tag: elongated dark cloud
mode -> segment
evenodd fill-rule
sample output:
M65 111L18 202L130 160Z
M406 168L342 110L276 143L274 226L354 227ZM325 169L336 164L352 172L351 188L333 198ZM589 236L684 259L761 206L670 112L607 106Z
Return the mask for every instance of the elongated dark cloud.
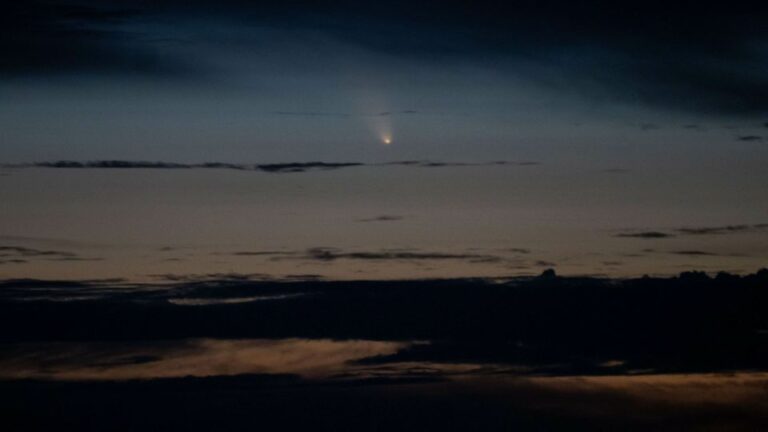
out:
M500 257L484 254L462 253L429 252L411 251L387 251L389 250L371 252L367 251L344 252L333 248L313 248L306 251L306 254L300 258L322 261L332 261L344 259L359 260L385 261L390 260L403 260L407 261L416 260L466 260L473 263L486 262L496 262L501 261Z
M675 229L673 233L660 231L630 231L616 234L616 237L631 238L654 239L670 238L679 235L694 235L698 236L709 235L717 235L759 232L768 229L768 224L740 224L717 226L682 227Z
M644 232L620 233L615 236L618 237L633 238L650 239L657 239L674 237L674 235L669 234L657 231L646 231Z
M38 260L75 262L80 261L100 261L102 258L90 257L83 257L71 252L55 250L48 250L17 246L9 246L5 245L0 247L0 265L5 264L24 264Z
M70 252L66 252L51 250L43 250L25 247L15 246L0 246L0 255L5 256L13 255L27 257L39 257L43 256L46 257L50 256L59 257L73 257L76 255Z
M114 160L104 160L102 161L84 161L86 162L72 161L36 162L32 166L51 168L146 168L160 169L191 168L196 165L167 162L136 161ZM224 165L220 165L216 163L212 163L212 165L204 164L199 165L200 167L223 168L231 168L235 166Z
M239 164L216 162L207 162L196 164L188 164L169 162L110 160L102 161L70 161L36 162L30 166L49 168L68 168L72 169L85 168L124 169L138 168L143 169L189 169L194 168L217 169L251 170L275 173L304 172L310 170L327 170L365 165L363 163L353 162L297 162L266 164Z
M257 165L256 168L268 172L302 172L313 169L318 169L325 170L349 167L360 166L365 164L355 162L351 163L337 163L315 162L308 162L306 163L290 163L268 164Z
M383 165L391 165L410 166L430 168L451 167L491 166L502 166L506 165L513 166L530 166L541 165L541 162L533 161L507 161L475 162L448 162L424 160L425 161L397 161L384 163Z
M84 257L72 252L56 250L40 249L18 246L0 245L0 265L7 264L20 264L33 263L40 260L59 262L79 262L100 261L104 258L96 257Z
M506 249L507 251L518 254L530 254L531 252L531 250L527 248L509 248L511 249Z
M233 253L230 255L237 256L277 256L294 255L296 252L286 251L238 251Z
M370 164L359 162L323 162L319 161L275 163L269 164L246 164L215 162L190 163L183 163L156 161L99 160L95 161L80 161L60 160L62 161L38 162L27 164L13 164L4 166L16 168L31 167L70 169L189 169L195 168L202 169L225 169L259 171L274 173L296 173L320 170L332 170L344 168L367 166L407 166L429 168L456 167L498 166L534 166L542 163L533 161L451 162L423 161L398 161L379 164Z
M242 273L219 273L197 274L169 274L159 274L151 275L152 278L173 282L184 282L188 283L193 282L223 282L227 283L234 282L240 282L256 280L263 280L269 277L267 275L258 273L250 273L246 274Z
M718 254L706 251L694 250L679 250L681 251L677 251L671 252L678 255L695 256L718 256Z
M768 228L768 224L740 224L738 225L710 226L711 227L685 227L677 229L678 232L682 234L693 235L709 235L728 234L759 231Z

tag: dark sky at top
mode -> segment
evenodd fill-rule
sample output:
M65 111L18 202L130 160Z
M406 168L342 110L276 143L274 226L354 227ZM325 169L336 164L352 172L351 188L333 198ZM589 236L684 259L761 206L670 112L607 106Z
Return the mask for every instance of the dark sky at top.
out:
M768 117L768 5L757 2L724 2L477 1L409 2L305 1L54 1L8 1L0 14L0 125L4 144L0 157L6 160L113 157L183 159L339 159L348 154L361 159L429 157L439 151L460 159L506 157L510 152L537 155L535 148L543 142L556 145L574 136L578 142L606 142L629 134L632 140L658 125L694 128L732 126L747 128L740 135L759 135ZM404 146L386 153L377 146L385 136ZM734 132L704 139L733 141ZM702 141L701 135L676 137L680 141Z

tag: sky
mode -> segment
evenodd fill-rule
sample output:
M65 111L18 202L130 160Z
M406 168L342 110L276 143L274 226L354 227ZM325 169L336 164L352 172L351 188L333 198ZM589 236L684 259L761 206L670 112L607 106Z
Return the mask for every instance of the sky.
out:
M746 153L748 159L765 157L768 115L768 35L761 18L767 6L737 2L724 5L698 2L571 2L565 1L475 2L173 1L52 1L7 2L0 21L5 30L0 40L0 160L11 163L56 160L132 159L136 160L256 162L436 159L479 161L516 158L609 163L628 153L662 164L663 149L672 147L718 159L725 150Z
M122 277L139 280L172 273L311 274L334 278L531 275L550 265L568 273L619 276L677 273L682 268L752 272L766 259L768 128L768 30L761 19L768 6L732 2L727 6L696 2L582 2L556 1L480 2L122 1L55 0L6 3L0 22L0 103L0 196L10 205L0 215L0 239L8 249L0 261L0 276L57 278ZM161 161L150 174L134 161L135 172L54 170L57 161L80 161L81 167L100 168L98 160ZM358 165L268 165L314 161L362 163ZM204 162L230 163L217 170L202 170ZM65 255L39 255L31 251L58 251ZM684 233L690 230L710 230L702 236ZM190 172L162 170L182 166Z
M768 64L768 2L541 0L352 1L298 0L19 0L0 3L0 425L3 430L533 430L768 431Z

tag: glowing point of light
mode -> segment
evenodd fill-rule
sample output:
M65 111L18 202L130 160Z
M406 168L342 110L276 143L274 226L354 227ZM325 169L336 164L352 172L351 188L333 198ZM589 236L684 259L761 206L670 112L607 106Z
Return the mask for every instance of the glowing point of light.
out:
M387 145L391 144L392 140L392 139L388 137L384 137L386 138L383 138L383 142L386 146Z

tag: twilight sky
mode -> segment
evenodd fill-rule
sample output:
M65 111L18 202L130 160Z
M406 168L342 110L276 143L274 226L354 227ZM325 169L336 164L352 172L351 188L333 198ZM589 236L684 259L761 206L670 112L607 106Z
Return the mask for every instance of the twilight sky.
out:
M434 159L472 161L507 159L621 164L627 156L651 163L671 163L668 151L687 159L715 160L735 154L742 160L765 160L768 135L768 30L762 18L768 7L760 4L645 1L641 2L558 1L476 2L170 1L53 1L4 4L0 19L0 161L9 162L69 159L120 159L242 162Z
M741 431L768 429L768 1L421 0L8 0L0 8L0 430L290 430Z

